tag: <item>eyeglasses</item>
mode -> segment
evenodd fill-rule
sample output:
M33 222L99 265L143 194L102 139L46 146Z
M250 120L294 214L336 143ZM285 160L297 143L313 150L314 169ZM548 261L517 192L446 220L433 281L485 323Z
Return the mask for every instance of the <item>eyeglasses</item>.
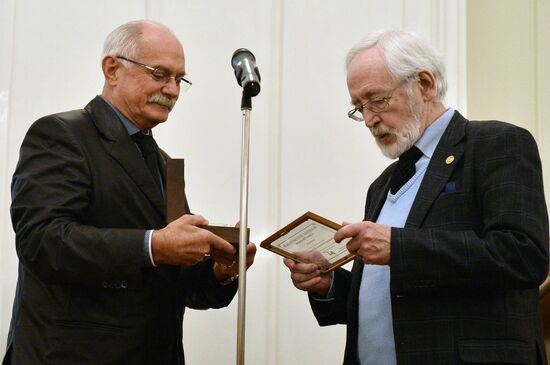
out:
M171 76L171 72L166 69L162 67L152 67L147 65L127 58L119 55L115 57L127 61L142 67L147 70L154 80L157 81L167 83L173 78L177 86L181 88L183 91L187 91L192 84L192 82L186 79L182 76ZM184 84L180 85L183 80Z
M389 106L389 102L396 90L409 80L410 80L410 77L404 79L400 82L383 97L376 97L367 101L359 106L357 106L348 112L347 116L352 119L359 122L364 122L363 111L364 108L374 113L379 113L385 111Z

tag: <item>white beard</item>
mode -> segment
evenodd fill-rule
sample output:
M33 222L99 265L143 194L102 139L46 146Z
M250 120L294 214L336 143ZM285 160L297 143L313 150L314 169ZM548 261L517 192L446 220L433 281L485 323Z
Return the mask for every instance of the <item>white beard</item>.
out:
M414 144L421 136L420 130L422 125L420 113L414 111L418 109L419 104L415 100L409 99L409 108L410 112L408 118L403 122L403 126L399 129L389 128L383 125L382 124L375 129L371 129L371 133L375 136L375 140L381 151L385 156L391 159L396 159L403 153L412 147ZM376 137L385 134L390 134L396 136L396 141L389 145L384 144Z

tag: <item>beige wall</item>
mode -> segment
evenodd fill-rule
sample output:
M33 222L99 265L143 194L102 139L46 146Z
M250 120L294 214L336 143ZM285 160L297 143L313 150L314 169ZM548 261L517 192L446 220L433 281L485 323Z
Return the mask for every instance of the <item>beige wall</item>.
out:
M469 119L496 119L508 121L526 128L535 136L542 158L547 204L550 196L550 82L550 65L547 60L550 59L550 24L547 20L550 15L550 3L546 0L467 0L467 95L468 115Z

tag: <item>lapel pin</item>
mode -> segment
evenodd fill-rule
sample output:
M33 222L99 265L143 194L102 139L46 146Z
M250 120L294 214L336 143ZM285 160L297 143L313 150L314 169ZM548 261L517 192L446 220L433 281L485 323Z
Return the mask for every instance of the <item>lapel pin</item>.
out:
M453 162L455 158L453 155L451 155L447 157L445 161L446 164L449 165L452 163L453 163Z

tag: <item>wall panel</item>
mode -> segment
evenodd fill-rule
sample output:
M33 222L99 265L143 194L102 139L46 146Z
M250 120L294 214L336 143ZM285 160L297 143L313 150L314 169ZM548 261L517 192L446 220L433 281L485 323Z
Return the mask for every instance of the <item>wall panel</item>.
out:
M534 9L534 13L535 23L533 27L533 34L535 42L535 58L536 71L534 75L536 99L535 114L537 117L535 128L535 135L537 139L542 161L547 205L550 205L550 105L548 101L550 97L550 65L548 61L550 58L550 44L547 39L550 39L550 24L547 20L550 16L550 2L542 0L537 0Z
M2 57L0 57L0 153L4 156L8 156L11 150L8 137L9 133L9 123L10 85L12 66L13 35L15 0L1 0L0 5L0 50L2 50ZM8 213L9 199L9 179L8 158L0 158L0 242L9 242L9 245L0 243L0 267L3 268L4 273L16 270L16 266L13 258L15 254L12 231ZM7 329L9 325L11 314L11 305L13 301L14 285L13 275L4 275L0 283L0 354L3 353Z
M7 157L5 166L0 163L1 245L0 262L5 273L1 281L0 354L4 350L16 278L17 261L8 213L9 181L16 164L19 145L30 124L42 115L83 107L93 96L101 92L100 52L104 38L114 27L126 21L144 17L167 23L181 39L186 53L186 67L193 86L179 101L168 122L154 129L157 141L172 156L186 159L187 192L192 209L215 223L233 223L238 220L241 134L240 91L229 62L233 51L242 47L249 48L256 56L262 77L262 92L252 102L249 221L253 239L257 244L274 230L309 209L337 221L362 219L366 188L390 161L382 156L365 126L345 117L350 107L345 81L344 58L347 50L365 34L378 28L399 27L414 30L445 45L445 58L455 61L448 68L450 80L461 80L461 30L463 1L424 0L415 2L401 0L377 1L346 0L321 6L306 0L224 1L135 0L80 2L65 0L0 0L0 47L6 51L0 60L0 93L9 90L6 104L0 100L0 147ZM247 363L274 365L283 364L340 363L346 334L344 326L319 328L309 308L306 294L295 289L279 257L259 249L254 267L249 271L247 296ZM236 299L226 311L186 311L184 338L187 361L191 364L229 364L235 360L237 303ZM461 91L459 85L448 101L451 106L456 105ZM9 114L4 119L5 106L9 104ZM433 35L445 35L444 40Z
M550 16L550 8L546 0L506 0L502 1L492 0L468 1L467 22L468 55L467 59L468 75L468 116L473 119L497 119L504 120L528 129L534 136L538 143L542 161L546 196L550 196L550 117L547 100L550 95L550 89L547 81L550 75L550 67L547 60L550 55L548 40L550 36L550 28L546 19Z

